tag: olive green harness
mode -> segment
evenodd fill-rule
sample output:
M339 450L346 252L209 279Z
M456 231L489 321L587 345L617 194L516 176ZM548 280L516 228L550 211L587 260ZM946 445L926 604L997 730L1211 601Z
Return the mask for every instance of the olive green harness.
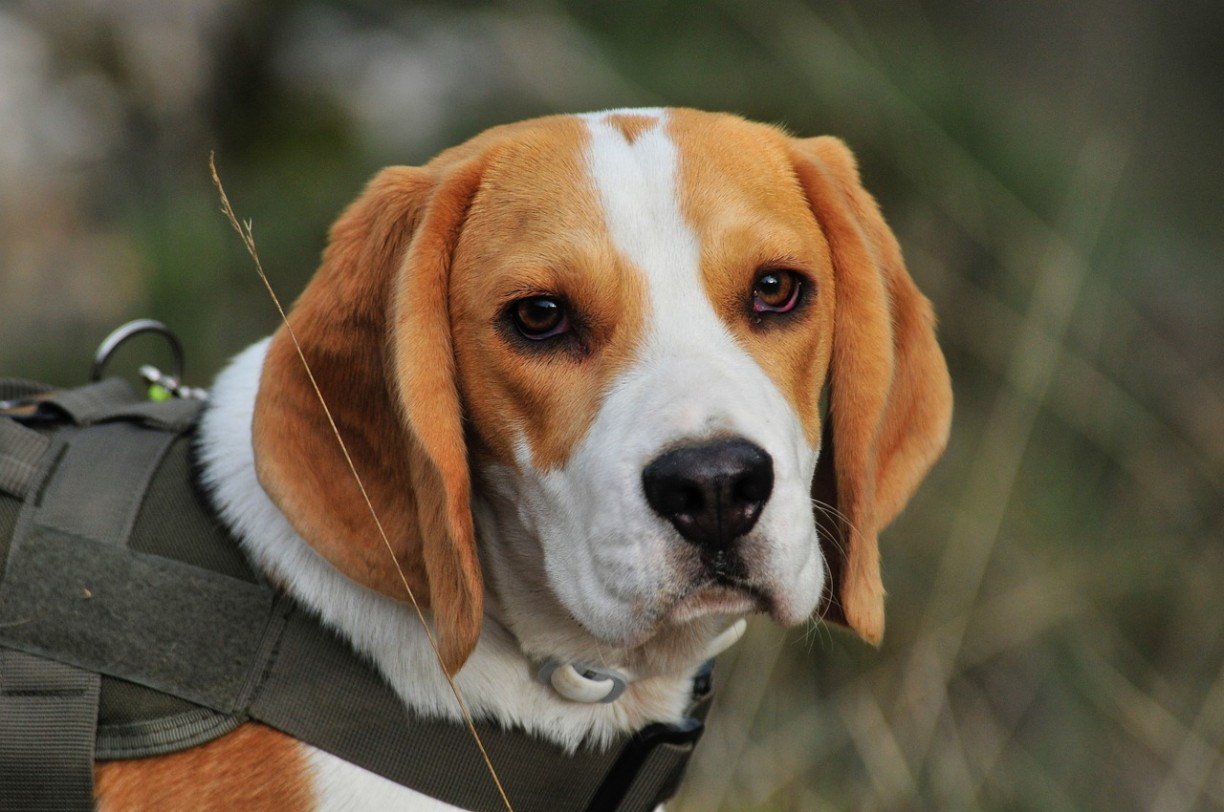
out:
M24 381L0 380L0 809L92 809L94 760L134 759L175 752L218 738L246 721L258 721L428 796L468 809L503 809L467 729L456 722L414 716L374 669L292 600L272 589L247 563L196 484L191 448L201 402L192 399L142 400L120 379L109 379L65 392ZM695 684L691 716L679 725L654 725L603 750L583 749L571 755L552 743L485 721L476 724L515 810L651 810L673 794L700 733L709 695L708 673Z

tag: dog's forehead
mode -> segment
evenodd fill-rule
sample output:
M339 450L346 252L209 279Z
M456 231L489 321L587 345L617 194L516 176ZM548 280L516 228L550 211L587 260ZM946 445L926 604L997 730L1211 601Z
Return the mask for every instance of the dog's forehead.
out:
M636 211L635 219L645 221L663 205L678 209L690 227L700 232L724 227L736 219L802 220L807 214L784 147L785 137L777 129L728 115L676 109L636 108L539 119L505 130L497 144L497 156L488 165L476 209L480 221L497 224L497 230L518 242L564 237L568 232L579 242L609 227L623 208Z
M668 131L677 148L679 171L677 191L686 219L699 232L715 231L745 221L795 230L809 237L815 222L794 170L787 136L777 128L731 116L691 110L676 110L668 115Z
M538 120L534 125L513 129L495 144L493 155L486 168L470 219L478 220L482 226L503 230L504 236L521 243L552 233L589 229L598 218L596 202L587 179L585 151L589 136L581 120L573 116L556 116Z

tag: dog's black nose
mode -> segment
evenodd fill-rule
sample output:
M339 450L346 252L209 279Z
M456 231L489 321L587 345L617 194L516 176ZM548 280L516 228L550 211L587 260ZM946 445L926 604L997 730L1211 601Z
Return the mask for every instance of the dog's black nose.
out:
M655 512L672 523L684 538L702 547L715 550L723 548L752 529L771 494L773 483L772 457L763 449L745 439L731 439L680 448L664 453L649 464L643 472L643 484L647 501Z

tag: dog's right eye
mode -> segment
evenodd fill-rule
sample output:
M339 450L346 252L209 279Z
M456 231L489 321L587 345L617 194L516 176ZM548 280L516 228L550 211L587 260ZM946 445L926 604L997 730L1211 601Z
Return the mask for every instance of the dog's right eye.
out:
M563 302L552 296L533 296L513 303L510 310L512 319L519 333L527 339L538 341L562 335L570 330L570 322Z

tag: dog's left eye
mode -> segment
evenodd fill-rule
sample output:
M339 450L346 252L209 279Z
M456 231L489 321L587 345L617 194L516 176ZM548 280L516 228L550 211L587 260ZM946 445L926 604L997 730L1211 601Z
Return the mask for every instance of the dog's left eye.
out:
M564 334L571 328L564 304L559 299L549 296L534 296L514 302L511 308L511 316L518 331L526 338L533 340L543 340Z
M802 278L794 272L785 270L770 270L757 277L753 291L752 309L754 313L787 313L794 309L799 299L802 288Z

